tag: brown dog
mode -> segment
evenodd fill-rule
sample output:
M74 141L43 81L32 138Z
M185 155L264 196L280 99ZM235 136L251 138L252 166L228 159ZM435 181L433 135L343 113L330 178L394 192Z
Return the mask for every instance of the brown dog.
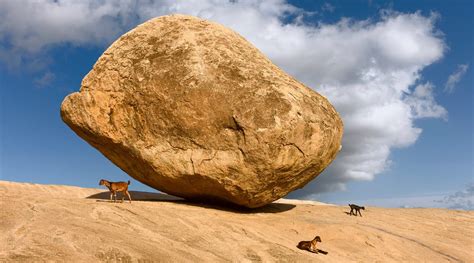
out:
M125 193L128 197L131 204L131 197L128 191L128 186L130 183L130 181L126 182L110 182L104 179L101 179L99 183L99 185L103 185L107 187L111 193L110 195L110 199L112 202L112 195L114 198L114 202L116 202L116 193L118 192L122 192L122 202L124 201Z
M313 253L318 253L327 254L328 252L318 249L317 250L316 244L317 246L317 242L321 242L321 240L320 236L316 236L312 241L300 241L297 247L302 250L306 250Z

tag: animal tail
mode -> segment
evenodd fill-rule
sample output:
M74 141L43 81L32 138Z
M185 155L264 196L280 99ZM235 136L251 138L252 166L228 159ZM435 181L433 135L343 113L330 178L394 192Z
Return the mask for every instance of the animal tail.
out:
M318 249L317 252L325 255L329 253L328 252L323 250Z
M128 180L128 185L130 185L130 180Z

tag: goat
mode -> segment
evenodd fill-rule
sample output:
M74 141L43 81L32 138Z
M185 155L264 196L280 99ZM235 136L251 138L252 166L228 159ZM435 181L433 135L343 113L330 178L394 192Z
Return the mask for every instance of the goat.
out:
M328 254L328 252L319 249L318 250L316 246L317 242L321 242L321 240L320 236L316 236L312 241L300 241L296 248L298 248L302 250L306 250L313 253L317 253Z
M110 193L110 201L112 201L112 195L114 198L114 202L116 202L116 193L118 192L122 192L122 202L124 201L125 193L128 197L131 204L131 197L128 191L128 185L130 185L130 181L126 182L110 182L104 179L100 179L99 185L103 185L107 187L109 189Z
M353 215L357 216L357 211L362 218L362 216L360 210L365 210L365 207L356 205L354 204L349 204L349 206L351 209L349 215L355 214Z

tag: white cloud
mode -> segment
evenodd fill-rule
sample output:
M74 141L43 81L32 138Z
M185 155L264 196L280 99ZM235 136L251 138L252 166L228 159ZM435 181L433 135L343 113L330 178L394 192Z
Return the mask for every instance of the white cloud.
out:
M411 106L412 112L413 117L417 119L422 118L436 118L440 117L447 120L447 111L441 106L437 104L434 98L433 94L433 90L434 86L430 83L426 83L424 84L420 84L416 86L411 96L405 98L405 103Z
M469 64L461 64L457 67L456 71L451 74L448 78L447 82L446 82L444 91L448 93L452 93L454 91L455 87L460 80L467 71L469 67Z
M443 198L444 194L434 193L432 194L425 194L414 196L404 196L394 197L378 198L374 198L362 200L351 200L337 201L333 202L334 204L345 205L349 203L354 203L363 206L377 206L381 207L404 208L448 208L448 205L435 201L438 199Z
M342 205L346 205L349 203L353 203L361 205L399 208L442 208L468 210L474 210L474 184L470 183L465 189L456 192L434 193L429 193L391 197L379 198L373 198L361 200L342 200L328 201L331 203Z
M226 1L222 0L180 1L163 0L159 1L53 1L0 1L0 16L7 18L0 21L0 54L10 51L32 53L44 51L50 46L67 43L74 45L102 45L111 41L125 30L148 18L171 13L181 13L193 15L219 22L237 31L261 50L274 62L292 75L328 98L341 114L345 124L345 132L342 151L335 162L316 181L294 194L299 197L317 192L343 189L346 182L353 180L369 180L389 167L389 155L393 148L409 146L416 141L421 132L414 122L418 118L446 118L446 110L435 102L431 83L418 84L422 69L441 58L445 49L444 41L435 26L437 15L424 16L419 13L384 12L378 21L341 19L338 23L310 25L302 23L305 12L283 1Z
M467 185L466 189L462 190L446 196L444 196L444 198L436 200L434 201L436 202L443 205L444 206L451 209L474 210L474 184L470 183L472 184Z
M44 88L45 87L50 86L55 79L56 78L55 74L49 71L45 73L42 76L37 78L33 81L36 87L40 88Z
M321 9L322 11L326 11L331 13L334 12L335 8L333 5L327 2L326 2L322 5Z
M125 4L125 1L54 1L42 0L36 1L20 0L18 1L1 1L0 6L0 12L2 19L0 29L0 33L3 37L3 42L7 37L9 43L14 49L21 50L28 52L38 52L39 50L52 44L71 43L77 45L95 43L103 43L110 42L116 36L122 33L127 20L131 13L127 13L131 4Z

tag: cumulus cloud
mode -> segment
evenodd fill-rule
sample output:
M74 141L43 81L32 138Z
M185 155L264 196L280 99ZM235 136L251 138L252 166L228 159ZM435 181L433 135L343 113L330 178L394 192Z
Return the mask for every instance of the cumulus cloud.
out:
M105 44L110 42L122 33L126 29L136 22L132 6L138 4L131 1L81 1L77 0L65 1L41 0L35 1L19 0L17 1L0 1L0 58L10 68L15 68L28 64L46 51L49 47L60 44L84 45ZM43 62L40 69L44 69L47 63Z
M420 84L416 86L411 96L405 97L405 102L410 106L412 110L412 114L415 119L424 118L435 118L440 117L447 120L447 111L441 106L436 103L433 93L434 85L428 82L424 84Z
M345 124L343 148L335 162L317 179L292 196L310 196L317 192L340 190L344 188L345 183L351 180L370 180L390 166L389 154L393 148L406 147L414 143L422 132L413 121L422 118L447 118L446 110L434 100L434 85L429 83L419 84L422 69L441 58L446 47L441 34L436 29L436 14L425 16L419 13L399 13L391 11L382 12L377 20L355 20L344 18L333 24L315 23L310 24L304 23L306 12L283 1L225 1L213 0L191 1L116 1L110 0L92 1L4 1L0 2L0 17L6 17L0 21L0 60L3 53L13 50L18 53L36 54L58 44L85 45L104 45L138 23L156 16L172 13L190 14L222 23L240 33L261 50L275 63L304 83L328 98L340 113Z
M445 85L444 91L448 93L452 93L454 91L455 87L460 80L467 71L469 67L469 64L459 64L457 68L455 72L454 72L449 76L447 81Z
M0 29L3 42L7 41L12 48L29 52L36 52L45 47L52 44L71 43L75 45L95 43L106 43L112 40L123 31L132 18L130 11L131 2L119 1L56 1L42 0L36 1L21 0L17 1L2 1L0 4L0 14L2 18Z

